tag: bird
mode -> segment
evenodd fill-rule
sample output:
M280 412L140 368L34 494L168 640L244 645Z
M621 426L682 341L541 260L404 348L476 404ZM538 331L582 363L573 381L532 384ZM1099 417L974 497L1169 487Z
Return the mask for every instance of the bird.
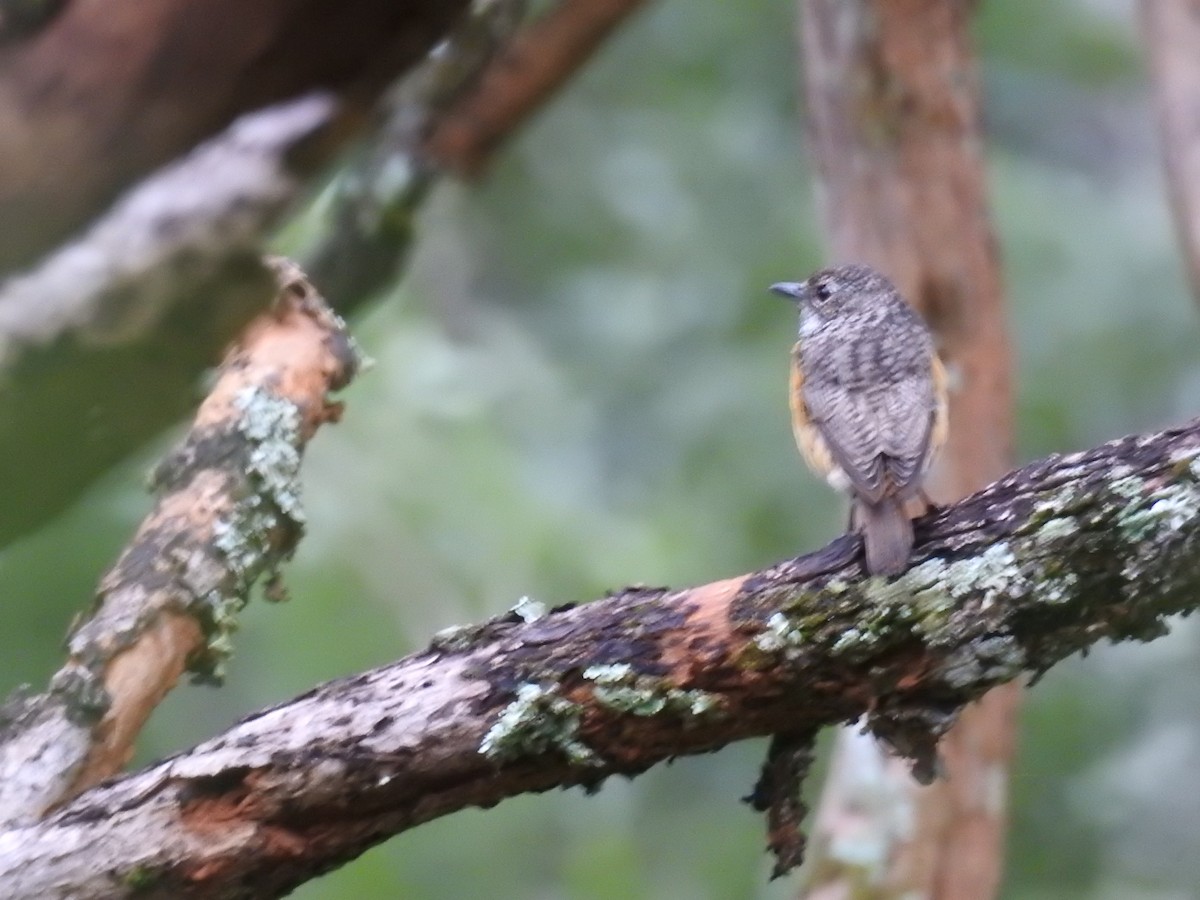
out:
M791 352L789 397L795 443L809 467L835 489L851 496L850 529L862 532L867 572L872 575L894 576L907 569L915 538L909 508L918 501L932 508L922 482L948 437L948 381L930 332L921 318L886 277L867 265L847 264L819 270L804 281L771 284L770 291L796 301L799 314L798 338Z

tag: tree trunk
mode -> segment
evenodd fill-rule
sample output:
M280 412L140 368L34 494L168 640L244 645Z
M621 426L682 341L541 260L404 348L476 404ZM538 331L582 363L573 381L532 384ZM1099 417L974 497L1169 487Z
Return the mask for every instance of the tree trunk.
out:
M864 261L887 273L932 326L951 381L950 438L930 483L930 493L939 503L955 499L995 478L1010 465L1011 400L1010 363L996 241L989 223L981 145L978 77L969 35L970 4L955 0L802 0L802 49L810 130L831 250L836 261ZM1018 687L1006 685L968 711L940 744L946 777L929 787L917 787L899 765L881 759L873 763L888 781L872 830L889 836L883 854L866 865L833 858L836 832L853 822L862 827L862 814L851 809L865 788L855 782L855 766L836 762L817 817L814 854L811 897L839 897L852 884L876 884L879 896L931 897L940 900L982 900L993 895L1001 878L1005 819L1004 786L1013 751ZM916 828L900 831L885 824L898 813L894 804L914 805Z
M1141 0L1140 7L1144 37L1147 47L1160 125L1160 134L1167 184L1167 193L1194 297L1200 302L1200 0Z

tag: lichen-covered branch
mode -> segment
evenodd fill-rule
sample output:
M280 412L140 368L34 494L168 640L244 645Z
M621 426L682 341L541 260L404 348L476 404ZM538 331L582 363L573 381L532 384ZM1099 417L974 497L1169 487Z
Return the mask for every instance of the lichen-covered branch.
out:
M348 311L395 278L410 245L413 215L446 160L431 160L426 140L448 120L461 130L482 93L490 96L518 60L558 58L555 80L537 88L540 103L584 62L588 53L616 23L606 3L573 2L507 48L525 9L524 0L408 4L407 12L365 0L348 5L371 9L357 24L336 24L366 29L372 16L406 18L422 40L448 28L456 6L472 9L445 41L389 93L378 115L367 113L364 103L383 91L380 79L405 67L389 55L360 73L352 66L334 81L359 79L351 101L335 102L336 95L311 96L246 116L181 160L145 178L80 235L29 270L0 284L0 449L8 484L37 484L37 490L11 490L0 512L0 546L32 530L60 511L94 479L189 410L198 374L270 295L269 277L258 262L264 236L319 163L369 122L378 126L371 140L314 206L322 219L319 238L299 254L336 309ZM419 40L371 33L371 42L401 41L403 60L412 63ZM180 5L172 1L153 25L169 30ZM101 172L109 161L89 158L87 174ZM199 101L207 85L187 85L188 98ZM0 64L0 122L4 122L4 66ZM0 171L0 211L6 202L5 174ZM39 476L48 467L59 474L50 484ZM40 145L29 157L55 159ZM68 183L56 161L55 184ZM281 8L295 5L295 0L270 0ZM506 132L519 127L520 118L506 121ZM143 22L138 37L153 40ZM127 135L121 146L138 144Z
M397 832L469 805L487 806L518 793L571 785L597 786L610 774L636 774L665 759L768 733L798 736L781 750L802 755L804 734L855 718L930 775L937 740L967 702L1022 674L1039 675L1060 660L1101 640L1151 639L1166 631L1165 617L1200 605L1200 425L1199 421L1163 433L1125 438L1090 451L1036 462L917 524L918 544L911 570L893 580L863 577L858 538L846 535L818 553L689 590L632 587L586 605L549 610L525 602L494 621L441 633L425 650L393 664L321 686L290 702L259 713L190 751L84 793L44 820L0 831L0 880L10 898L277 896ZM775 778L788 787L802 760L796 755Z
M0 714L0 822L32 821L54 805L118 770L127 762L142 723L186 669L202 679L218 677L238 614L255 582L267 578L267 596L278 596L277 568L293 551L303 527L298 478L301 453L318 426L338 413L326 395L344 386L356 371L358 355L340 323L292 263L273 259L277 296L272 308L251 322L226 356L216 380L184 441L160 464L153 477L158 502L100 585L91 614L74 628L68 642L69 660L53 679L49 694L12 699Z

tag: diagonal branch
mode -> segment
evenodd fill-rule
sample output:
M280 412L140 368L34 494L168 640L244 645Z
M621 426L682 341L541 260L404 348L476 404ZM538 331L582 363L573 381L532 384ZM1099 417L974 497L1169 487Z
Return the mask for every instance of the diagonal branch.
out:
M484 73L477 88L448 110L430 136L425 150L444 168L469 177L479 176L504 142L592 57L609 35L644 4L646 0L560 0L539 19L522 29Z
M285 260L273 260L278 293L273 307L252 321L229 353L187 437L153 474L159 500L123 554L101 582L91 614L74 628L68 642L69 660L55 676L48 694L11 700L0 713L0 822L29 821L125 765L144 721L185 670L210 678L218 676L237 617L255 581L266 576L271 587L280 563L292 554L304 526L297 479L302 451L319 426L338 414L326 395L344 386L357 370L357 353L341 325L297 268Z
M187 155L130 187L93 225L28 269L0 283L0 373L8 388L0 397L0 455L9 484L38 483L38 490L10 490L0 511L0 546L32 530L73 500L88 483L190 409L195 379L217 352L260 307L270 293L269 277L258 262L264 235L322 162L368 123L366 103L383 89L378 86L295 98L244 116ZM455 168L457 158L430 159L426 137L447 132L476 165L587 61L589 54L642 0L565 0L510 41L525 7L524 0L396 4L355 0L349 21L375 41L402 40L407 60L356 58L351 70L379 68L369 80L409 69L420 40L448 30L455 7L471 8L448 37L387 96L382 123L328 192L314 204L317 238L304 254L307 267L335 308L345 313L395 278L410 247L415 212L441 168ZM366 11L410 19L410 36L377 34ZM28 158L53 162L55 184L79 182L63 178L59 158L39 142ZM168 33L187 4L171 0L156 23ZM150 44L165 37L144 23L132 30ZM28 476L49 467L60 474L51 484ZM39 191L35 202L45 212L61 210ZM11 191L0 166L0 209ZM184 86L190 100L217 85ZM86 158L89 174L106 169L93 155ZM0 2L0 42L4 41L7 13ZM304 7L295 0L270 0L279 8ZM498 105L521 114L495 117ZM293 63L301 57L287 53L277 63ZM76 22L54 20L48 31ZM236 46L241 32L232 27L229 37ZM136 394L138 403L117 402ZM43 415L49 405L61 414Z
M383 120L360 153L338 173L329 192L332 196L315 204L321 220L317 237L303 253L305 268L335 308L345 315L395 280L411 248L416 230L415 217L441 171L424 149L427 135L480 87L479 83L507 46L525 13L525 0L490 0L476 3L443 44L391 90L382 103Z
M1165 632L1164 618L1200 604L1200 423L1199 419L1182 428L1114 441L1091 451L1037 461L919 524L915 566L893 581L863 578L857 538L845 536L821 551L747 575L682 591L634 587L582 606L543 611L527 604L482 625L441 633L426 650L379 669L326 684L290 702L257 714L184 754L85 793L42 822L0 832L0 879L11 897L274 897L407 828L468 806L487 806L523 792L573 785L597 786L611 774L636 774L663 760L763 734L803 734L865 715L869 729L930 772L937 740L968 701L1027 672L1036 677L1060 660L1103 639L1151 639Z
M336 308L346 313L392 280L411 247L415 214L429 189L444 172L478 178L505 143L581 69L604 42L646 0L561 0L536 20L519 28L527 4L522 0L489 0L472 4L471 11L435 53L391 92L385 105L386 116L367 149L336 179L319 240L304 253L305 266Z
M318 90L330 91L360 118L396 75L411 67L448 33L468 0L211 0L199 6L189 0L160 0L156 3L25 0L23 15L14 15L15 0L8 0L0 10L0 150L0 221L11 224L0 247L0 275L22 271L87 224L125 190L219 132L240 116ZM344 121L338 140L350 138L353 123Z

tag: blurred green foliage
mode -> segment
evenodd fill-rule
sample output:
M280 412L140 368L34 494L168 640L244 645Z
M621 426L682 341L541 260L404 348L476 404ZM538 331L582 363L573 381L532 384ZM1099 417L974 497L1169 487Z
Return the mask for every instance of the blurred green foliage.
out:
M149 758L196 742L244 713L330 678L390 660L422 645L435 629L496 613L526 594L551 603L592 598L627 582L686 585L742 572L818 546L841 530L841 503L803 471L790 440L784 385L793 314L764 291L769 282L806 275L823 257L798 116L791 3L666 0L629 24L500 161L482 188L442 187L427 205L408 278L354 325L377 365L350 390L345 423L318 436L305 468L311 529L288 576L293 602L248 608L224 690L181 689L151 722L142 751ZM1192 416L1200 406L1196 311L1185 289L1167 215L1135 29L1118 3L990 0L980 12L993 204L1006 265L1019 377L1019 457L1072 448ZM1200 787L1200 710L1192 690L1200 660L1195 632L1186 622L1154 645L1105 649L1053 671L1029 696L1020 762L1013 776L1013 826L1006 898L1192 897L1200 880L1200 813L1190 801ZM768 882L760 821L738 800L752 784L763 747L757 743L674 764L587 798L577 791L516 799L487 812L469 811L426 825L297 892L305 898L786 898L795 886ZM62 520L0 556L0 672L4 684L44 681L59 659L59 637L148 504L137 485L154 452L111 476Z

